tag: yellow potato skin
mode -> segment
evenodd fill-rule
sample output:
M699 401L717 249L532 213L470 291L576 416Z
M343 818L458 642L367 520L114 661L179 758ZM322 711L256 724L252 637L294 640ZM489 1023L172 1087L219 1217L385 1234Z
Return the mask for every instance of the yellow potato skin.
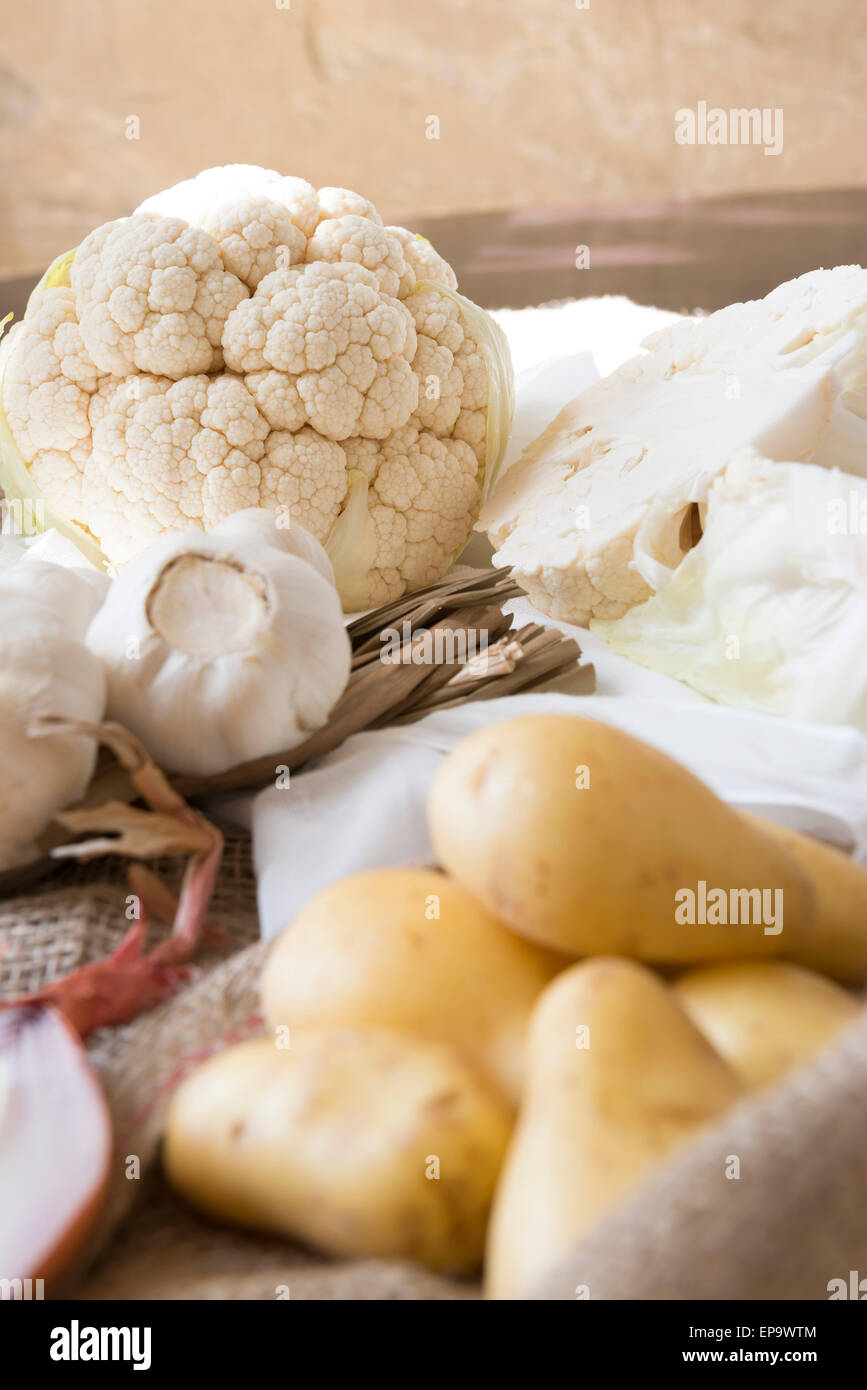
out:
M796 959L806 966L847 984L861 985L867 982L867 870L838 848L756 816L744 814L747 822L776 841L800 866L812 882L816 900L815 922L812 929L804 926L798 934Z
M808 876L783 846L732 810L679 764L657 750L608 725L576 716L527 716L488 726L469 735L441 762L428 801L431 833L439 863L497 916L527 938L572 955L619 954L651 962L681 964L737 956L772 957L790 953L797 931L813 927L814 891ZM679 924L675 919L675 893L685 888L695 891L701 879L714 889L783 889L784 929L779 935L765 934L761 925Z
M673 987L683 1007L701 1031L751 1088L773 1084L795 1066L807 1061L832 1042L837 1033L861 1011L856 998L821 975L787 962L737 962L696 969L678 978Z
M168 1109L163 1161L170 1182L189 1203L213 1218L298 1239L332 1256L412 1259L436 1269L464 1272L477 1268L482 1255L487 1213L512 1120L508 1107L493 1084L449 1049L381 1029L348 1029L309 1036L301 1045L280 1051L271 1038L239 1043L208 1061L181 1084ZM439 1164L439 1178L427 1176L435 1159Z
M336 1025L383 1025L452 1045L494 1077L516 1105L523 1077L525 1032L531 1009L542 989L564 963L563 958L511 934L463 887L434 870L392 869L358 874L327 887L308 902L271 948L262 977L262 1002L267 1028L289 1027L293 1038L313 1029Z
M586 1232L672 1151L736 1101L743 1092L742 1081L690 1021L668 985L645 967L621 958L600 958L573 965L548 986L534 1010L530 1030L527 1089L497 1189L489 1227L486 1262L486 1295L495 1299L518 1299L579 1242ZM586 1028L589 1046L577 1047L578 1028Z

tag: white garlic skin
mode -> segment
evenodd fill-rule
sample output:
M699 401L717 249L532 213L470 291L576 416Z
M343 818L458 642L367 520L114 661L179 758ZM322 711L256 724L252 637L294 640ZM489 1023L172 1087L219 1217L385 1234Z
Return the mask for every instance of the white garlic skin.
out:
M87 632L87 645L101 660L107 677L107 717L120 721L143 741L152 757L166 770L193 775L215 775L240 763L292 748L324 724L349 679L351 649L328 557L315 539L296 524L283 528L274 514L258 509L235 514L210 533L195 531L165 536L121 571Z
M83 797L93 772L97 753L97 741L86 736L59 734L29 738L27 729L42 716L101 721L105 699L105 681L100 664L84 645L85 629L100 599L100 591L85 573L27 557L0 574L0 871L25 863L38 855L36 841L58 812Z

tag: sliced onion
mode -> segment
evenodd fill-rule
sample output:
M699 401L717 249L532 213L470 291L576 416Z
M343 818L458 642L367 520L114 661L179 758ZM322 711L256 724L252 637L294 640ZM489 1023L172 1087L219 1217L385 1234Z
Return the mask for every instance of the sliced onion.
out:
M8 1280L54 1279L69 1265L97 1217L108 1185L112 1149L112 1130L105 1098L77 1035L58 1011L40 1006L21 1006L0 1011L0 1278Z

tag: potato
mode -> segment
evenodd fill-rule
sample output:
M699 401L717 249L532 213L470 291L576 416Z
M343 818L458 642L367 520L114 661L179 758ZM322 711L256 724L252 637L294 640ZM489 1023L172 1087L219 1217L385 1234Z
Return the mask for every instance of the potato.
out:
M655 1165L738 1099L743 1089L740 1079L689 1020L669 986L650 970L624 959L602 958L573 965L547 987L531 1019L527 1089L497 1190L489 1230L486 1269L487 1296L502 1299L518 1298L573 1248L593 1225L645 1178Z
M562 958L513 936L459 885L434 870L392 869L358 874L326 888L310 900L274 944L264 969L262 985L263 1010L269 1029L288 1027L293 1038L312 1028L344 1024L389 1026L451 1045L486 1069L517 1105L523 1071L524 1037L530 1010L543 987L564 963Z
M734 956L779 956L796 952L799 931L814 932L815 894L807 873L778 841L741 817L680 765L657 750L608 725L575 716L531 716L492 724L471 734L446 757L437 772L429 803L430 829L440 864L496 915L529 939L573 955L620 954L652 962L683 964ZM701 886L724 899L726 917L754 913L761 920L734 924L702 919ZM766 890L767 913L759 894L753 907L742 896L750 890ZM683 894L693 895L695 922L676 919L690 911ZM785 907L781 932L773 919ZM862 951L867 959L867 930Z
M749 1086L760 1087L774 1082L799 1063L806 1062L830 1042L845 1025L861 1010L856 998L818 974L786 962L738 962L697 969L678 978L673 987L687 1013L719 1052L739 1072Z
M214 1218L299 1239L331 1255L409 1258L438 1269L469 1271L481 1261L488 1208L510 1129L511 1113L494 1084L450 1049L383 1029L345 1029L309 1036L283 1050L271 1039L255 1039L233 1046L208 1061L181 1084L169 1105L163 1159L170 1182L194 1207Z
M805 965L848 984L857 985L867 982L867 870L838 848L761 818L745 814L745 819L773 839L796 860L812 881L816 898L815 925L813 931L801 931L796 958Z

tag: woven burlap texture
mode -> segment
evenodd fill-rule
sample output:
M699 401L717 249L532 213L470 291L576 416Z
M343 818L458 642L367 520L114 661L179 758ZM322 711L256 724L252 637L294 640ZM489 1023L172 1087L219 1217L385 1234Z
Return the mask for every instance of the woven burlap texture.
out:
M770 1091L750 1097L659 1170L585 1240L571 1258L524 1294L537 1299L706 1299L827 1299L829 1282L867 1268L867 1014L816 1061ZM257 988L266 946L259 944L249 841L230 834L209 920L222 936L205 944L191 982L176 998L123 1028L102 1030L88 1042L89 1055L104 1084L118 1139L109 1202L81 1267L67 1291L80 1298L427 1300L477 1298L478 1286L439 1278L412 1266L374 1261L326 1262L285 1242L223 1230L194 1217L176 1201L161 1179L158 1158L165 1106L177 1082L210 1053L260 1029ZM0 903L0 938L7 946L0 960L0 997L8 998L112 950L128 926L123 864L96 864L63 868L26 895ZM157 866L170 883L175 870L168 864ZM137 1157L139 1177L130 1177L130 1157ZM740 1177L730 1178L732 1156L738 1159Z
M460 1299L479 1296L475 1286L444 1280L414 1266L392 1262L323 1260L286 1242L224 1230L196 1218L175 1199L162 1180L158 1159L166 1104L179 1080L209 1055L231 1042L261 1031L257 992L266 947L260 943L249 837L230 832L208 918L215 931L199 953L190 983L173 999L126 1026L98 1031L88 1042L88 1056L100 1076L111 1111L116 1140L110 1191L102 1218L74 1274L58 1292L85 1299L324 1299L359 1300ZM102 860L87 866L73 864L46 873L27 894L0 902L0 1000L15 997L112 951L129 926L124 862ZM153 867L170 886L178 886L178 867L169 860Z
M867 1279L867 1013L862 1013L833 1047L771 1089L745 1101L658 1170L646 1184L598 1226L571 1257L525 1294L536 1299L574 1299L586 1288L591 1299L827 1300L830 1283L855 1271Z

